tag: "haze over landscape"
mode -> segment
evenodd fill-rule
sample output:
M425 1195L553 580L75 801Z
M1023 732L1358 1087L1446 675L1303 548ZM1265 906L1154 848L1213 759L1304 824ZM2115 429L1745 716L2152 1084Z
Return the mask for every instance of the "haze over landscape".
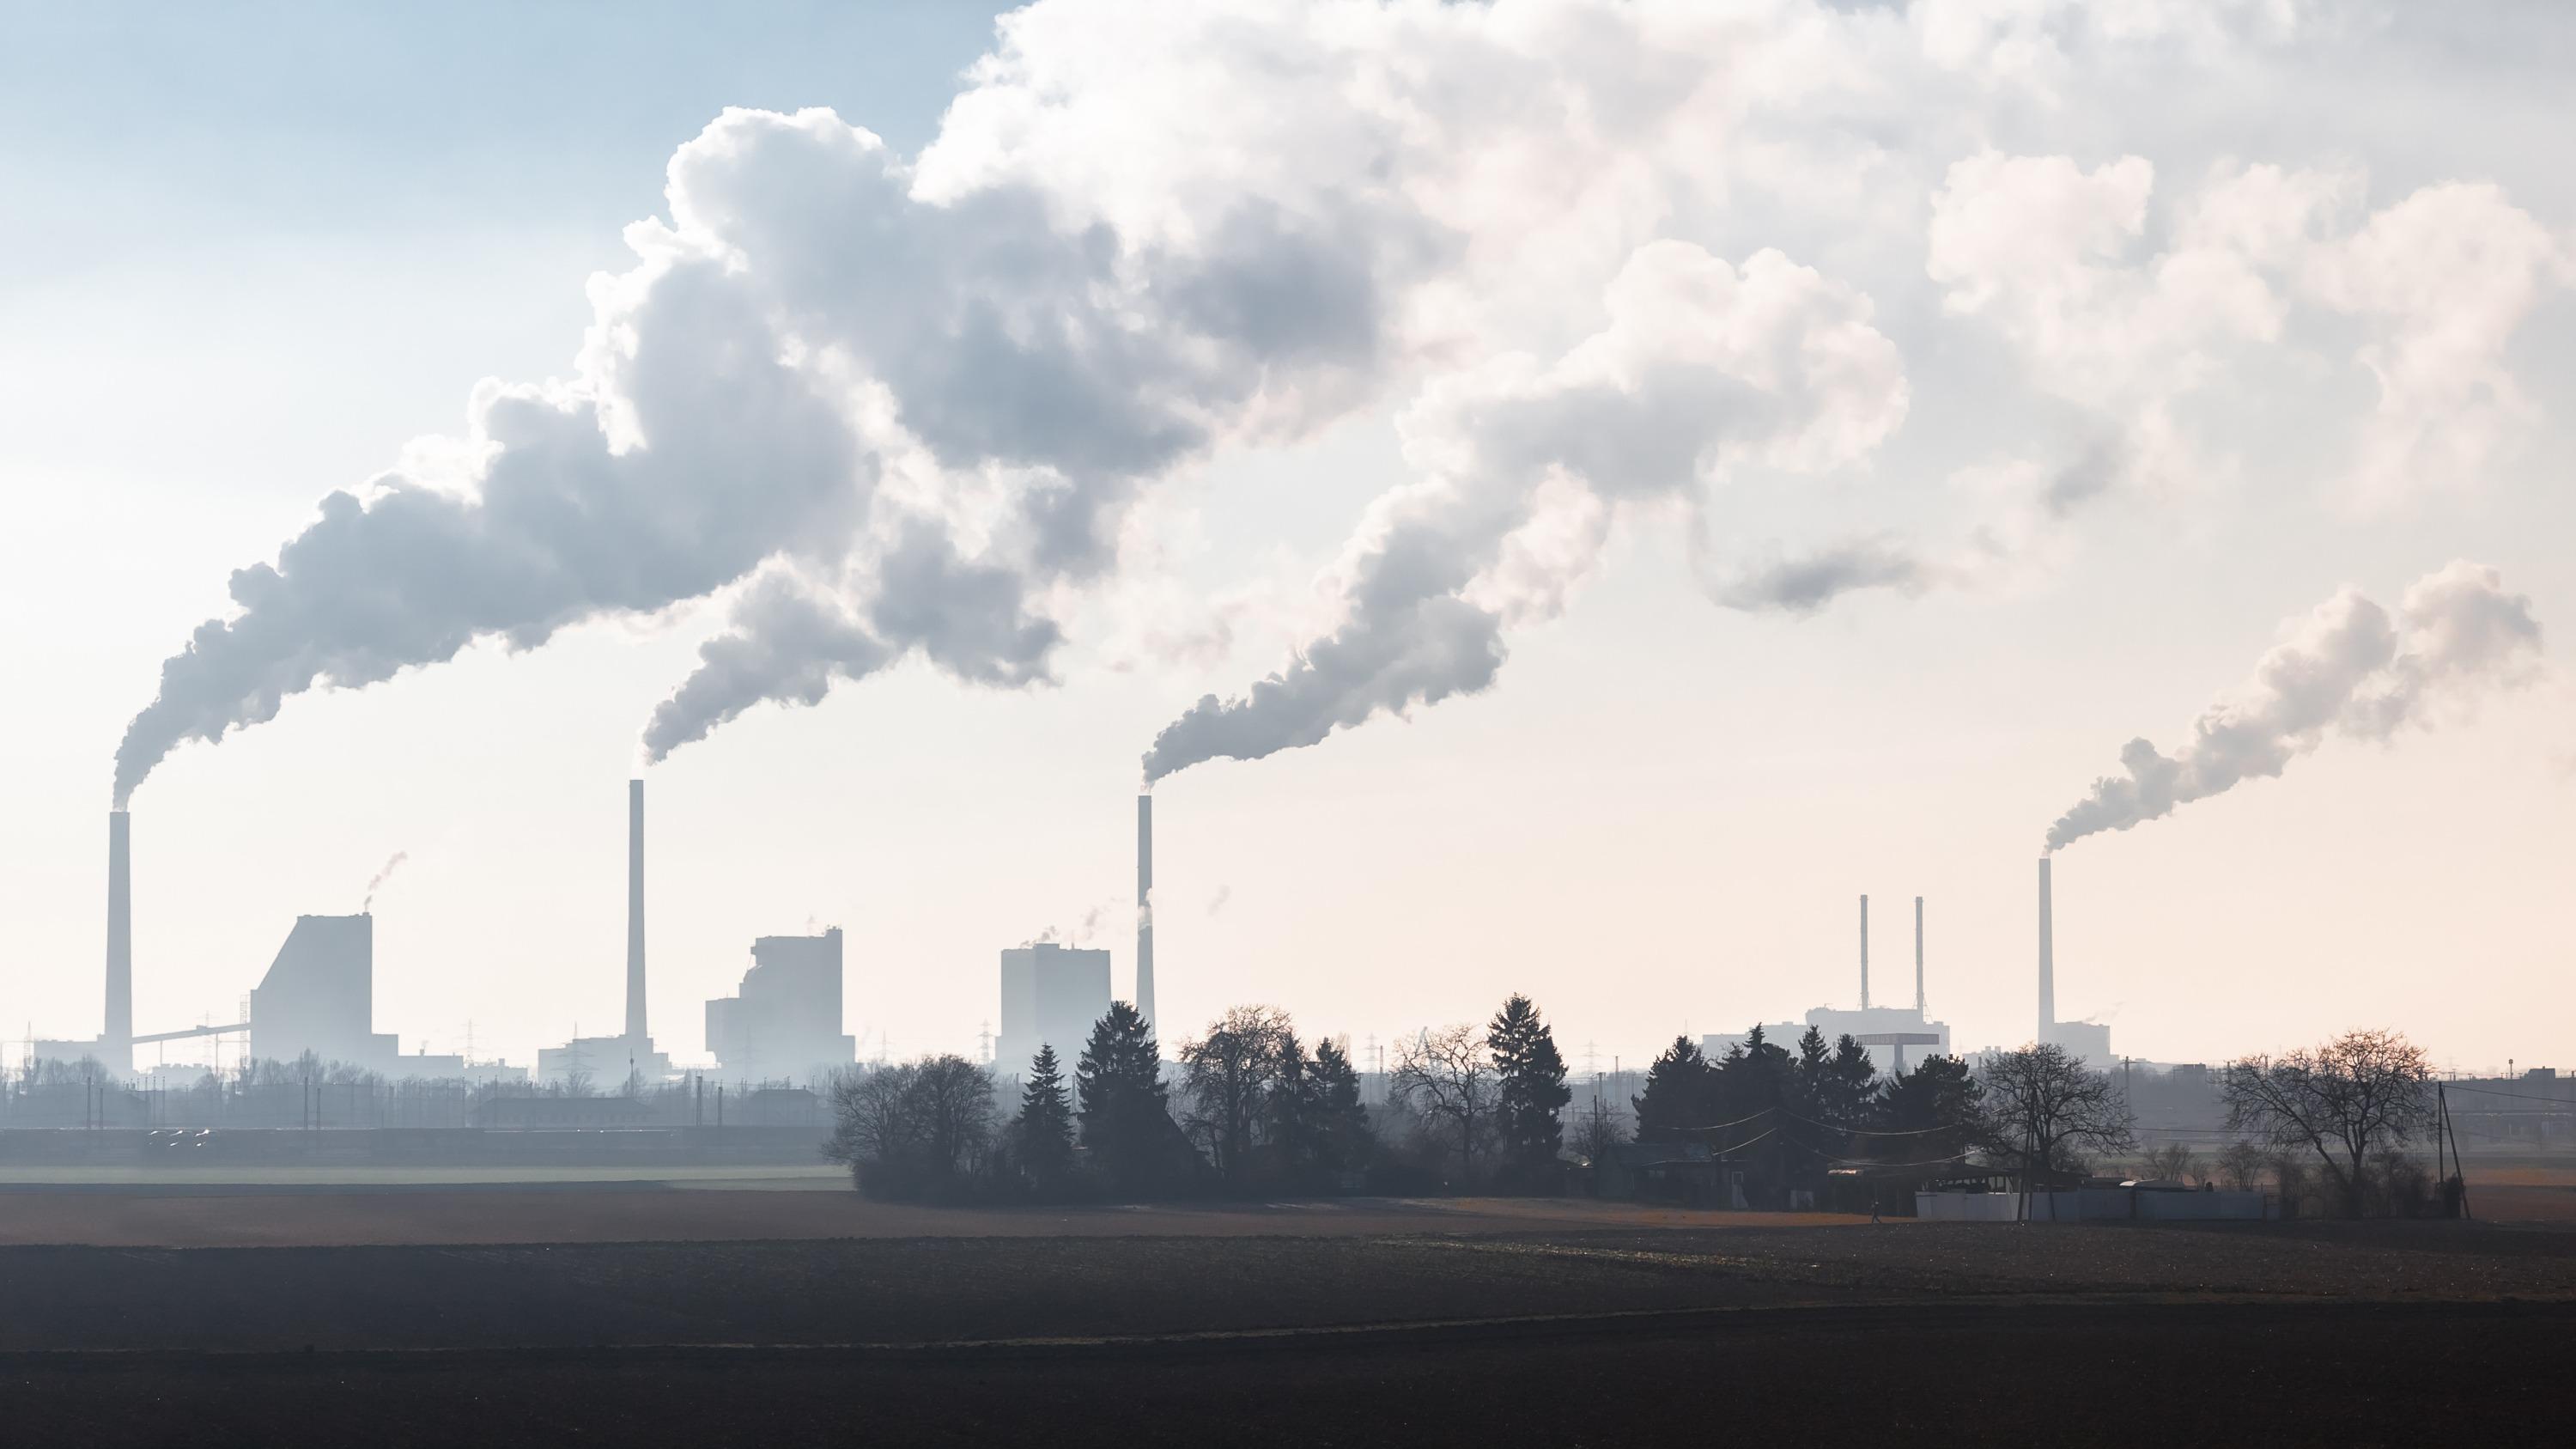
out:
M756 937L841 926L861 1051L968 1050L994 1016L994 952L1049 932L1129 952L1138 764L1157 795L1155 958L1162 1020L1191 1025L1250 1000L1354 1037L1482 1016L1507 989L1544 1001L1575 1067L1852 998L1851 895L1930 901L1929 1000L1966 1048L2028 1036L2033 855L2055 850L2056 1002L2156 1061L2205 1061L2386 1022L2463 1068L2551 1061L2576 1000L2560 896L2576 873L2575 491L2560 400L2576 382L2576 184L2553 152L2576 26L2557 6L2037 5L1049 4L1005 20L967 4L776 8L736 22L647 5L616 24L493 7L484 25L281 6L142 26L82 11L28 11L0 64L0 177L32 223L0 237L4 674L0 1036L97 1030L102 811L132 792L137 1028L231 1021L296 914L375 911L375 1019L405 1046L511 1057L617 1022L627 777L653 790L655 1034L683 1056Z

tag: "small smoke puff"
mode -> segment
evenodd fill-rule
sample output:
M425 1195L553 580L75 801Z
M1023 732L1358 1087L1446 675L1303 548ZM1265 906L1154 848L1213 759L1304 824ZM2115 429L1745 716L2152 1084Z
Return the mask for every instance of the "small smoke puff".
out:
M2506 592L2496 569L2458 560L2408 587L2396 618L2354 590L2342 591L2287 628L2285 639L2263 658L2239 697L2213 705L2195 722L2190 741L2168 755L2142 737L2122 747L2120 775L2103 777L2049 829L2046 844L2050 852L2104 830L2125 830L2253 778L2279 776L2291 760L2314 749L2329 735L2384 742L2410 726L2430 726L2446 708L2463 705L2479 688L2527 683L2540 655L2542 636L2527 596Z
M408 859L407 851L395 851L375 875L368 881L361 913L371 912L373 899L380 889L391 879L397 868Z
M1214 918L1226 907L1231 897L1231 885L1220 885L1211 896L1206 909L1208 917Z

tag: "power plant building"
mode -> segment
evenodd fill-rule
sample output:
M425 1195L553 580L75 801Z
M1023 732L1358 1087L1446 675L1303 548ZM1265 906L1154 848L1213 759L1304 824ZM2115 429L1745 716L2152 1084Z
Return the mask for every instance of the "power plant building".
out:
M2109 1028L2105 1023L2057 1020L2054 985L2052 860L2044 855L2038 862L2038 1013L2036 1042L2060 1047L2071 1055L2100 1068L2112 1062Z
M1868 1052L1876 1069L1883 1073L1902 1072L1928 1054L1952 1055L1949 1024L1929 1019L1925 998L1923 898L1915 897L1915 992L1912 1006L1874 1005L1870 977L1868 896L1859 897L1860 1005L1857 1009L1818 1007L1807 1012L1803 1022L1766 1023L1762 1028L1766 1041L1793 1052L1807 1028L1815 1028L1830 1046L1847 1034ZM1742 1035L1713 1035L1702 1037L1702 1051L1714 1058L1748 1039Z
M753 962L734 995L705 1002L705 1042L726 1075L745 1081L801 1079L856 1063L856 1038L840 1031L844 1001L844 932L836 927L816 936L773 936L757 938L752 945Z
M624 1033L613 1037L574 1038L562 1047L539 1050L537 1074L540 1081L568 1081L577 1077L595 1084L623 1083L633 1075L648 1083L661 1081L673 1074L668 1054L656 1050L648 1030L645 963L644 781L632 778L629 783L629 858Z
M1095 1024L1107 1013L1111 999L1111 953L1107 950L1070 948L1047 941L1002 951L1000 961L1001 1026L996 1043L995 1072L1004 1076L1024 1074L1042 1045L1051 1045L1068 1078Z
M349 916L300 915L260 983L251 991L250 1049L253 1057L291 1062L308 1052L324 1060L381 1072L392 1070L398 1050L396 1036L373 1031L372 1014L373 916L364 914Z

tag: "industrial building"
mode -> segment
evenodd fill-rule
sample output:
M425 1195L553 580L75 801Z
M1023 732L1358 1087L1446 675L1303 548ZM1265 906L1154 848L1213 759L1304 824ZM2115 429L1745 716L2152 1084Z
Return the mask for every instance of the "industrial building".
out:
M1915 952L1915 992L1912 1006L1874 1005L1871 991L1869 897L1860 896L1860 1006L1856 1009L1820 1007L1807 1011L1803 1022L1766 1023L1761 1028L1767 1041L1790 1050L1810 1026L1831 1043L1848 1034L1867 1051L1881 1073L1899 1073L1926 1055L1952 1053L1949 1024L1928 1018L1925 993L1924 929L1923 897L1914 898ZM1746 1035L1721 1034L1702 1037L1702 1051L1713 1057L1746 1040Z
M620 1035L584 1038L577 1035L560 1048L539 1049L537 1074L540 1081L586 1080L596 1083L622 1083L634 1077L653 1084L673 1075L668 1055L655 1049L648 1027L645 960L645 828L643 780L629 780L629 855L626 972L625 1029Z
M2057 1019L2054 992L2053 913L2051 858L2045 855L2038 860L2038 999L2036 1042L2046 1045L2057 1045L2075 1057L2101 1067L2112 1062L2108 1025L2084 1021L2064 1021Z
M1108 950L1070 948L1047 941L1004 950L1000 959L1000 1027L995 1050L996 1072L1005 1076L1023 1073L1042 1045L1052 1045L1068 1077L1095 1024L1107 1013L1111 999L1111 954Z
M250 1043L253 1057L292 1062L308 1051L323 1060L390 1073L398 1050L395 1035L375 1033L372 1024L373 917L365 914L350 916L300 915L263 978L251 993Z
M37 1059L68 1061L92 1059L120 1078L132 1074L133 1062L130 812L120 809L108 814L109 838L104 1009L101 1036L92 1040L36 1040L30 1045Z
M1147 1026L1152 1028L1157 1021L1154 967L1152 904L1152 795L1143 792L1137 798L1137 935L1134 997L1133 1004Z
M705 1042L727 1076L746 1081L801 1080L856 1063L856 1038L841 1031L844 997L843 931L836 927L814 936L766 936L752 944L753 962L734 995L705 1002Z
M392 1079L465 1077L468 1069L461 1055L402 1055L395 1034L374 1032L372 1018L374 917L365 913L345 916L300 915L260 983L250 993L249 1047L252 1057L292 1062L309 1052L324 1063L354 1066ZM489 1069L496 1079L507 1079L510 1068ZM173 1039L190 1033L170 1033L144 1040Z

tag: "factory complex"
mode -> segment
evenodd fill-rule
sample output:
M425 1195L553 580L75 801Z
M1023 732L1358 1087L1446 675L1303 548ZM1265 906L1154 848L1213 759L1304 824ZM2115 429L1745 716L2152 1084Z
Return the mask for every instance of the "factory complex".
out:
M94 1040L31 1040L28 1062L87 1062L120 1079L136 1072L136 1048L191 1041L234 1048L242 1060L321 1064L395 1081L442 1080L562 1087L577 1096L651 1088L708 1076L735 1082L814 1085L858 1060L858 1039L845 1030L846 966L843 930L757 937L736 990L703 1003L706 1064L679 1064L652 1036L648 1006L645 782L635 778L627 788L627 907L623 1029L613 1034L579 1036L539 1050L533 1068L451 1054L406 1053L374 1022L374 915L299 915L236 1021L138 1034L133 1009L131 815L123 809L109 815L104 1031ZM999 952L999 1031L990 1037L989 1059L1003 1076L1016 1075L1043 1048L1051 1048L1068 1078L1090 1033L1115 998L1110 951L1040 939ZM1790 1046L1811 1029L1831 1044L1849 1035L1881 1072L1900 1073L1927 1054L1955 1054L1950 1027L1927 1012L1924 898L1913 899L1914 989L1910 1005L1884 1004L1871 994L1869 897L1859 900L1859 999L1857 1007L1818 1006L1797 1022L1764 1023L1758 1030L1775 1045ZM2097 1063L2111 1060L2107 1026L2056 1019L2051 865L2042 857L2038 877L2036 1039ZM1153 796L1137 795L1134 1006L1149 1026L1156 1022L1153 910ZM1703 1036L1702 1050L1715 1057L1745 1042L1746 1035Z

